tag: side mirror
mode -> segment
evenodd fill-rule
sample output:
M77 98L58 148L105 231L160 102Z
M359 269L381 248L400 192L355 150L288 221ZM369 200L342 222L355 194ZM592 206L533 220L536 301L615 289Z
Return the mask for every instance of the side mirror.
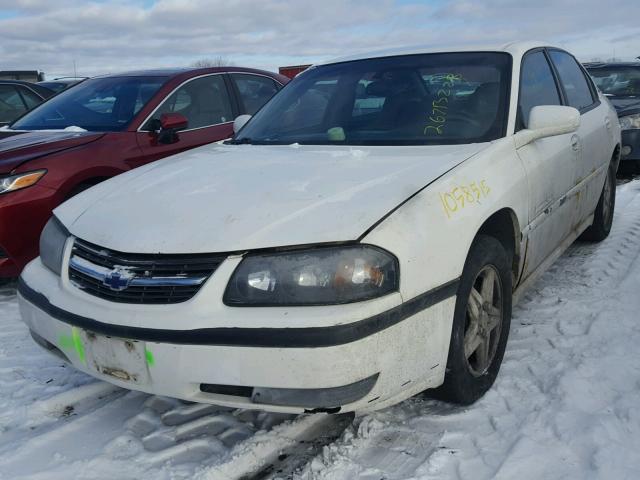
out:
M234 120L233 127L234 134L237 134L252 117L251 115L244 114L239 116Z
M183 115L179 113L163 113L160 118L158 128L155 132L157 135L159 143L168 144L176 143L179 140L178 131L183 130L188 127L188 119Z
M188 125L188 121L186 117L179 113L163 113L160 118L160 122L162 130L173 130L177 131L185 129Z
M578 110L572 107L565 106L545 105L533 107L529 115L528 128L517 132L515 136L516 148L519 148L539 139L576 132L580 125L580 114Z

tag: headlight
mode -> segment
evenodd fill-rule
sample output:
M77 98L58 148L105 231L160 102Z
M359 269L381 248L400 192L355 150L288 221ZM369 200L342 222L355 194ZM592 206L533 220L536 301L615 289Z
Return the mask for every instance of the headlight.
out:
M31 172L17 174L10 176L0 176L0 194L18 190L31 186L38 182L43 177L47 171L43 169Z
M366 300L382 296L398 289L399 277L398 261L393 255L377 247L362 245L340 247L318 247L313 249L267 254L250 254L244 258L233 274L224 295L224 304L231 306L280 306L323 305L340 304Z
M61 274L64 249L66 241L70 234L57 218L54 215L45 226L40 238L40 257L43 264L53 272L59 275Z
M623 130L640 129L640 114L634 114L632 115L624 116L619 118L620 127Z

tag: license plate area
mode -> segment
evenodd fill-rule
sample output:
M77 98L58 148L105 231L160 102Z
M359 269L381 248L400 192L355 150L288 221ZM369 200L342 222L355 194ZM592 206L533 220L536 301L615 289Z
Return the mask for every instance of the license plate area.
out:
M149 373L146 360L146 347L145 342L101 335L86 331L82 331L83 342L86 350L87 365L100 374L109 376L120 381L141 385L149 383Z

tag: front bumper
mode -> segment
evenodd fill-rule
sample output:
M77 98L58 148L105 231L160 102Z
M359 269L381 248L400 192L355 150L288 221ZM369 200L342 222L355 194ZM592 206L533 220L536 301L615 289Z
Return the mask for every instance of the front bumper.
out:
M365 411L381 408L443 382L455 300L456 281L404 304L397 293L374 301L334 308L322 307L247 309L224 307L227 318L211 317L211 327L176 330L175 325L203 315L204 303L212 303L205 288L193 300L167 308L113 305L83 293L50 272L36 259L24 270L19 286L19 300L22 317L41 345L90 375L126 388L188 400L233 407L297 413L305 411ZM282 319L271 327L239 328L231 313L251 317L265 310L265 315L279 313ZM313 326L314 317L298 320L305 327L296 327L298 321L289 315L307 311L324 322ZM174 328L148 328L144 313L155 318L157 324ZM359 310L365 317L354 321L354 312Z
M624 130L621 132L622 144L622 148L621 161L640 161L640 129L634 129L630 130Z

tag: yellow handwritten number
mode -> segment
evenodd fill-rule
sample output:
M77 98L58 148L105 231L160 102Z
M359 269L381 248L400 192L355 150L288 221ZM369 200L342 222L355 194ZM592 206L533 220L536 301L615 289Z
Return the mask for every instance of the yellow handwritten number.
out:
M486 179L479 182L472 182L467 185L457 185L449 191L439 194L441 202L448 219L452 214L464 208L469 205L479 203L483 197L487 197L491 190L487 184Z

